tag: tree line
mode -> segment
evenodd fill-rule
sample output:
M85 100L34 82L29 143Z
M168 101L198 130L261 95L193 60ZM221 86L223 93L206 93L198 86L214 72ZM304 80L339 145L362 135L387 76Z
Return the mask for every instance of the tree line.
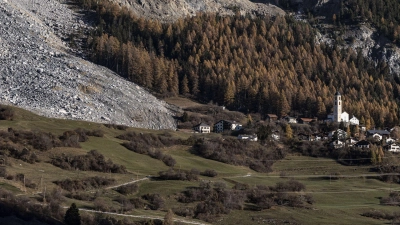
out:
M126 8L122 8L106 1L85 0L80 3L84 8L96 10L97 20L97 28L88 39L92 60L97 63L107 66L123 76L157 93L167 96L180 94L189 96L203 102L212 101L236 110L263 114L274 113L280 116L287 114L301 114L305 117L317 116L322 119L332 111L333 103L332 96L337 91L341 92L344 98L344 108L348 113L358 116L362 122L368 122L373 126L381 127L394 125L399 122L398 101L400 90L399 82L390 74L388 65L384 62L371 62L352 49L343 49L315 43L315 30L307 24L297 21L290 17L264 17L252 18L238 14L234 16L221 16L217 14L200 13L196 16L180 19L173 23L163 24L158 21L144 19L136 16Z

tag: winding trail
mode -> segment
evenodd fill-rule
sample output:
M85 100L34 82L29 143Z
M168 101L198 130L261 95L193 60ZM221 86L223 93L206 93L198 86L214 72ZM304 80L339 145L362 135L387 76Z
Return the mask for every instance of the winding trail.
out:
M150 219L164 220L164 218L162 217L155 216L137 215L119 214L120 213L107 212L92 210L81 208L78 209L81 211L96 213L111 215L127 217L135 218ZM202 222L192 221L176 218L172 219L176 222L185 223L185 224L204 225L210 225L210 224ZM66 208L70 208L68 207L63 207Z
M149 178L150 177L146 177L141 179L135 180L121 184L114 186L103 188L106 189L112 189L116 188L130 184L135 183L141 181L148 180Z

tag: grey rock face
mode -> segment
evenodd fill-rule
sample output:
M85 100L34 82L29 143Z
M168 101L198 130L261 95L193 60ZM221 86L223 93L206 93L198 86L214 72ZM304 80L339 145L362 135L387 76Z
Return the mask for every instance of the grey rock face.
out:
M82 22L77 15L63 4L55 0L16 0L10 1L0 0L0 103L14 105L48 117L84 120L96 122L122 124L135 127L154 129L175 129L176 125L173 116L174 112L170 110L170 106L166 103L157 99L142 88L125 80L106 68L93 64L83 59L68 54L68 48L61 38L67 35L74 29L90 29L90 27Z
M285 13L282 9L270 4L254 3L248 0L113 0L121 5L126 6L133 11L136 15L165 22L171 22L183 17L196 15L199 12L207 12L218 13L222 15L234 15L234 10L239 10L240 14L261 15L284 15Z

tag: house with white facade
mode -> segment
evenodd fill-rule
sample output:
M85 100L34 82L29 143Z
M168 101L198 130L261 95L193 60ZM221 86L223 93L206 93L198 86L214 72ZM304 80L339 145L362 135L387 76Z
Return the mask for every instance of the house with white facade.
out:
M367 137L371 137L371 136L375 138L376 140L381 141L383 139L389 138L390 136L390 132L385 130L378 130L374 129L372 130L368 130L366 133Z
M344 143L343 142L339 140L334 140L336 141L332 141L330 144L330 146L334 148L334 149L338 149L344 147Z
M347 147L348 146L351 147L349 146L354 146L354 144L355 144L359 141L353 138L348 138L348 140L347 138L345 142Z
M281 119L287 122L288 123L298 123L297 118L288 116L285 116Z
M208 125L204 123L201 123L193 127L193 131L194 130L200 133L210 133L211 131L211 127Z
M383 136L377 133L376 133L371 136L377 141L381 141L383 137L381 137Z
M239 136L238 134L238 139L241 140L256 141L258 141L257 135L256 134L252 135L240 134Z
M358 142L353 146L360 148L368 148L370 147L370 143L369 142L365 140L362 140Z
M351 125L359 125L359 121L353 114L353 116L349 121Z
M233 130L239 130L243 128L242 124L238 123L235 121L223 120L221 120L214 124L214 132L219 133L228 130L232 131Z
M391 139L390 137L386 139L386 144L391 144L395 142L396 140L392 138Z
M389 145L388 145L384 148L387 148L385 149L391 152L400 152L400 146L397 144L391 144Z
M329 138L333 138L335 136L335 132L337 134L337 138L340 139L345 139L347 137L347 133L344 131L340 129L339 129L329 132L328 136Z

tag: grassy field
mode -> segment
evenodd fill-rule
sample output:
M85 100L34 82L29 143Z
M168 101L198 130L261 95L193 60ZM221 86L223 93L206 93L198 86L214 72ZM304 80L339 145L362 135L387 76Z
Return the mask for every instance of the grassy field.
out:
M218 176L214 178L200 176L201 180L221 181L230 186L235 182L245 183L251 186L260 185L267 185L272 186L279 182L294 179L306 185L306 192L312 195L315 201L311 208L305 209L286 207L275 207L261 211L238 210L223 216L214 224L282 224L286 223L309 224L387 224L391 221L371 219L360 215L371 210L380 210L390 212L399 211L398 207L380 205L378 200L382 197L387 197L391 191L400 191L400 186L396 184L384 183L372 176L378 175L369 171L369 167L344 166L331 159L306 157L297 155L290 155L274 164L272 173L258 173L246 167L230 165L202 158L190 153L190 146L178 145L161 149L164 153L170 154L176 161L175 169L189 170L194 169L201 171L212 169L218 172ZM92 176L97 176L113 178L120 184L149 176L157 176L159 171L164 171L170 169L163 162L128 150L120 144L124 142L115 136L127 132L119 130L108 128L101 124L78 121L73 121L44 118L16 108L16 119L12 121L0 121L0 129L5 130L10 127L14 129L37 130L53 133L59 135L68 130L73 130L77 128L84 128L89 130L100 129L104 131L104 137L90 137L88 141L81 144L82 148L55 148L46 152L38 152L41 163L30 164L16 159L11 159L11 165L6 167L9 174L23 173L25 177L38 185L36 189L24 188L21 182L4 180L0 181L0 188L12 191L17 194L25 194L33 197L45 187L50 190L56 187L53 181L69 178L76 179ZM111 158L114 163L123 165L128 169L129 174L113 174L89 171L83 171L63 170L48 163L51 156L57 154L82 155L95 148L107 158ZM188 187L197 187L200 181L162 181L155 179L150 179L139 182L139 191L130 197L139 197L145 194L158 193L166 200L166 208L185 205L176 201L176 196ZM138 132L160 134L167 132L173 137L185 139L194 134L175 131L155 131L142 129L131 128L127 130ZM119 194L112 190L103 190L103 200L118 208L120 204L112 200ZM161 216L165 215L165 211L135 210L128 212L133 215L152 215ZM75 202L81 207L93 207L92 203L88 202L67 199L66 205Z

